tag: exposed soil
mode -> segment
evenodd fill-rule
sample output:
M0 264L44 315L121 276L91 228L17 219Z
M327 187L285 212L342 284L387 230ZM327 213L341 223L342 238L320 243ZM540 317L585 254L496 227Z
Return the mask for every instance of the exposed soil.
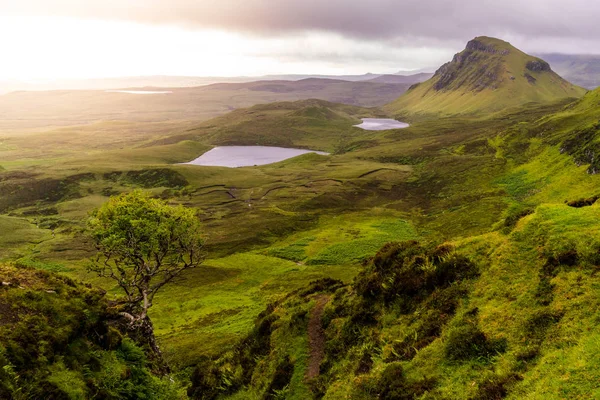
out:
M326 295L319 295L316 299L316 304L311 312L308 327L309 349L309 361L308 365L307 378L311 379L319 376L320 369L320 365L324 357L325 343L325 337L322 325L322 319L324 312L325 305L330 301L330 296Z

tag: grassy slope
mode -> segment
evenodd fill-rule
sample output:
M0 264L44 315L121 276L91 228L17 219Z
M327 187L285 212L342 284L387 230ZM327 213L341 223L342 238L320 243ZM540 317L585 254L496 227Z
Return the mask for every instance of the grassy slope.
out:
M456 114L474 114L481 111L494 112L513 107L518 107L530 102L545 103L571 97L576 99L584 94L585 90L569 83L552 71L531 71L526 68L527 62L539 60L524 53L505 42L494 38L480 37L473 40L495 49L496 53L467 49L455 57L474 57L461 65L457 60L446 65L431 79L418 85L393 102L385 106L386 110L394 115L427 114L447 115ZM440 90L433 87L443 78L444 72L453 76L451 83ZM527 75L535 79L535 83L530 82Z
M292 295L262 316L275 321L270 333L271 347L269 353L259 357L250 385L231 398L260 398L272 389L278 366L288 358L294 366L282 393L289 399L307 398L307 393L321 393L325 399L371 399L396 386L408 398L438 399L541 398L596 398L599 394L595 383L599 375L595 361L600 353L600 333L597 329L600 281L598 277L600 242L598 238L600 204L582 208L570 207L564 202L600 193L600 177L588 174L587 165L577 166L572 156L561 150L565 141L578 137L578 132L596 123L600 115L597 91L589 94L579 103L531 123L523 123L504 130L488 142L505 167L489 184L504 191L504 214L491 232L461 238L461 225L448 228L448 235L457 255L467 257L475 262L478 276L445 286L434 286L435 292L426 292L423 302L413 296L405 303L363 299L360 288L366 278L358 278L352 289L330 290L325 287ZM305 381L307 349L306 337L307 314L314 305L314 292L337 293L326 309L326 358L320 380ZM486 200L482 197L461 208L463 218L482 221L476 210ZM233 372L239 355L225 354L220 364L230 358ZM481 183L471 179L467 182L470 190L481 187ZM374 312L376 322L367 322L364 312ZM421 229L438 225L437 219L421 225ZM466 336L470 332L478 332L482 339ZM416 274L424 274L432 269L416 269ZM463 146L459 151L464 154L470 148ZM435 235L424 238L437 242ZM456 308L446 309L455 300ZM445 296L435 303L435 296Z
M115 398L146 398L179 399L184 398L182 391L169 381L160 379L150 373L151 364L147 361L142 349L117 328L115 312L109 308L102 292L77 283L70 279L47 272L23 266L0 265L0 274L3 283L0 292L0 397L8 399L53 398L83 399L92 397Z

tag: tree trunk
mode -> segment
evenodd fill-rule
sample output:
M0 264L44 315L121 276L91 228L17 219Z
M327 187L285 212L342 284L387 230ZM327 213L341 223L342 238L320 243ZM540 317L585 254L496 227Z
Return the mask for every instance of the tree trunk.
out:
M150 350L149 359L155 372L163 376L170 373L170 369L163 356L155 337L153 325L149 317L147 316L132 326L132 328L138 337L139 342L147 344Z

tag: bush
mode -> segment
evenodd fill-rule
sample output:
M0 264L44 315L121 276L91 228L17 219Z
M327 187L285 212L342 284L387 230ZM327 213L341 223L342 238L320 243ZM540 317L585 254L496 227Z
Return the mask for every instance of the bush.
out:
M507 387L523 379L521 376L515 373L509 373L508 375L502 376L495 376L486 380L479 384L477 394L470 400L500 400L505 398L508 394L508 389Z
M276 399L280 397L280 393L288 386L292 378L294 370L294 365L291 361L289 357L287 357L279 363L276 368L275 372L269 385L263 397L264 400Z
M400 303L405 312L413 310L415 306L438 288L444 288L461 281L478 276L478 271L474 263L465 257L453 253L451 247L447 245L439 246L432 250L427 250L414 240L409 242L387 244L376 255L371 263L355 278L354 287L358 294L368 301L383 301L387 306L396 301Z
M425 379L418 381L410 381L405 378L401 364L392 363L386 367L377 384L378 399L387 400L412 400L421 396L428 391L432 390L437 382L433 379Z
M190 398L204 400L212 400L217 398L223 391L219 389L221 386L221 373L214 361L207 357L203 357L199 362L193 371L191 377L191 385L187 393Z
M594 197L587 198L583 198L576 200L572 201L568 201L567 204L568 206L576 208L580 208L593 205L600 197L598 196L592 196Z
M445 356L448 360L453 361L482 360L486 361L495 355L506 351L507 343L505 339L489 340L473 320L467 319L461 324L450 329L445 340L444 349Z

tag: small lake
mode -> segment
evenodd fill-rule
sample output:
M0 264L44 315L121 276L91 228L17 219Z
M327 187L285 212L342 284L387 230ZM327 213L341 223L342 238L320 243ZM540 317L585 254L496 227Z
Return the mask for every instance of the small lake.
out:
M223 146L216 147L200 156L196 159L186 164L191 165L232 167L232 168L270 164L308 153L314 153L322 155L327 155L330 153L300 149L262 146Z
M363 123L358 125L353 126L366 130L378 131L382 130L397 129L401 129L409 127L409 124L392 119L390 119L362 118Z
M110 93L119 93L132 94L143 95L164 94L170 94L174 92L170 91L153 91L133 90L108 90L105 92Z

